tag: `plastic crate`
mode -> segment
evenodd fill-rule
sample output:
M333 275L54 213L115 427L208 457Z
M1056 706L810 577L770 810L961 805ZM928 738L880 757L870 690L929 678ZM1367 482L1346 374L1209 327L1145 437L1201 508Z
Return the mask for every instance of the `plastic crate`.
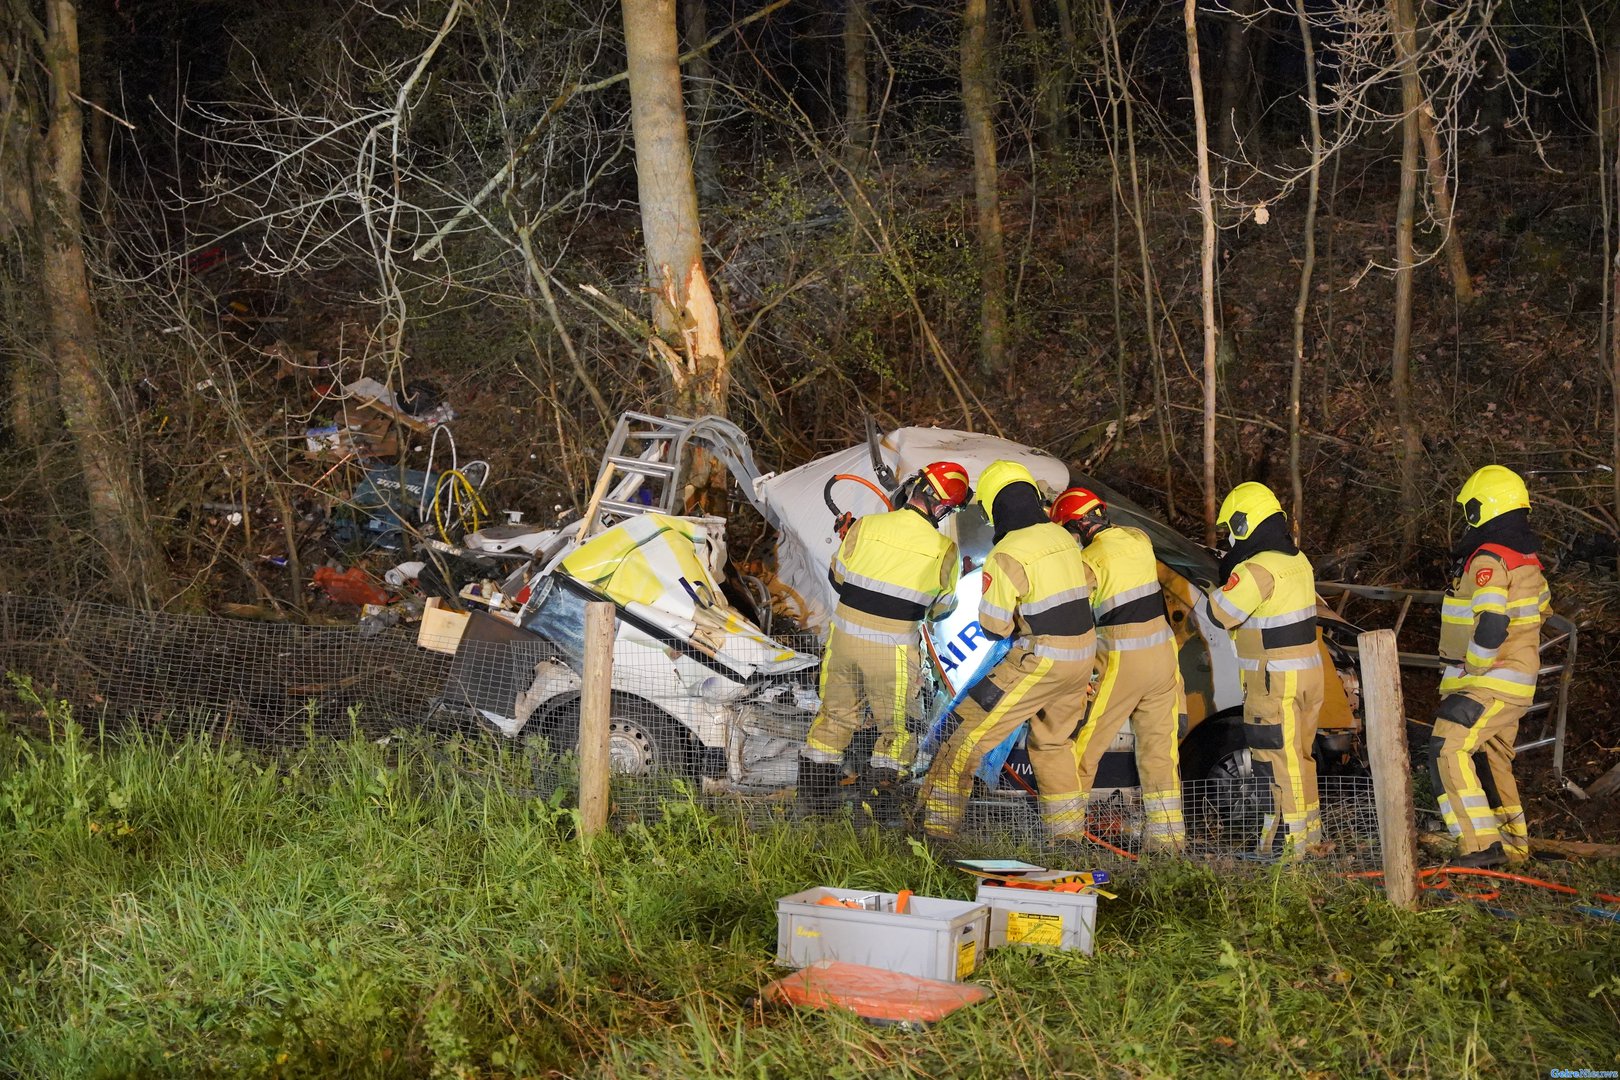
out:
M1008 887L981 880L977 890L977 899L990 907L988 947L994 949L1010 946L1046 946L1090 955L1093 951L1098 897L1093 893L1068 893L1026 888ZM1057 881L1069 876L1069 872L1059 871L1025 876L1017 879L1026 882Z
M841 961L930 979L960 981L972 975L986 946L990 911L983 903L911 895L905 914L894 912L898 894L818 887L777 900L778 933L777 963L789 967L803 967L821 960ZM862 903L860 909L818 903L827 898Z

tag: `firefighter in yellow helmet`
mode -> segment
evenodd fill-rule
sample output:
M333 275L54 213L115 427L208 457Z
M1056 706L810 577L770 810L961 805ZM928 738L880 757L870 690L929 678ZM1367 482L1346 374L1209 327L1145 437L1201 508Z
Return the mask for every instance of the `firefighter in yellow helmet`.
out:
M1092 610L1095 618L1100 675L1085 723L1074 740L1082 800L1087 799L1101 759L1128 720L1133 728L1145 819L1143 850L1178 850L1185 840L1179 770L1179 731L1184 720L1183 691L1176 648L1158 575L1158 563L1150 538L1139 530L1110 522L1105 501L1084 487L1065 490L1054 501L1049 515L1078 539L1090 577Z
M874 817L898 816L900 774L910 766L916 744L907 722L919 683L919 623L925 618L942 618L953 609L960 568L956 545L938 531L943 519L966 503L971 494L966 468L953 462L934 462L912 478L903 505L890 512L865 516L849 527L834 556L828 573L840 599L832 618L820 676L821 705L799 756L798 794L802 805L813 814L836 809L844 752L869 709L880 731L870 762L865 794Z
M1028 750L1037 783L1041 813L1049 836L1079 839L1083 832L1084 812L1072 741L1084 715L1085 697L1095 655L1095 635L1084 560L1071 535L1049 520L1033 475L1017 462L995 461L980 475L975 499L986 507L996 541L985 562L979 624L988 639L1014 638L1012 650L968 694L956 712L960 722L932 761L921 794L927 834L941 839L955 835L964 819L976 770L984 755L1025 722L1029 722Z
M1209 610L1214 620L1233 634L1244 688L1244 732L1255 772L1269 779L1274 806L1264 822L1258 850L1261 855L1272 854L1280 816L1283 857L1297 859L1322 840L1316 765L1312 753L1324 692L1324 674L1317 636L1317 601L1313 567L1293 542L1283 510L1274 493L1261 483L1245 482L1232 489L1218 510L1217 525L1229 533L1229 546L1219 562L1223 583L1210 591Z
M1539 667L1540 628L1551 598L1538 555L1539 541L1528 522L1530 501L1526 485L1516 473L1500 465L1486 465L1473 474L1456 495L1467 525L1453 550L1454 579L1443 603L1439 654L1447 663L1440 686L1442 696L1429 747L1431 770L1442 814L1461 851L1454 865L1480 867L1521 862L1530 857L1526 820L1511 768L1519 723L1534 695Z

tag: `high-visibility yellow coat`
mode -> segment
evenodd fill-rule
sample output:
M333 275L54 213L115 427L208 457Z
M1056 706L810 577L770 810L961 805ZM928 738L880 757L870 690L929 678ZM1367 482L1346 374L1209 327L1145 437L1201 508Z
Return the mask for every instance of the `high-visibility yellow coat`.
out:
M1445 695L1467 690L1480 690L1525 703L1534 695L1539 667L1540 626L1550 606L1550 593L1538 558L1490 543L1473 554L1443 600L1439 654L1449 665L1443 670L1440 692Z
M1086 565L1073 537L1061 526L1048 522L1016 530L995 545L984 564L984 589L980 605L980 624L988 636L999 638L1015 637L1014 646L1055 662L1091 663L1095 655L1096 641Z

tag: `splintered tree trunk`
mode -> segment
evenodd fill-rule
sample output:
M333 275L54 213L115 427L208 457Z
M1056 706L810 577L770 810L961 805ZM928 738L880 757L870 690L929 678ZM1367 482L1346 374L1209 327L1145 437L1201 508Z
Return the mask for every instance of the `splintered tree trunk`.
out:
M703 264L698 209L683 103L677 45L675 0L622 0L639 197L650 288L653 295L654 327L659 337L652 349L667 366L680 408L693 415L725 415L730 374L721 339L719 314Z
M962 91L966 126L973 154L981 287L981 368L986 374L1003 370L1007 359L1006 275L1002 224L999 209L999 185L993 110L994 94L986 0L966 0L961 56Z
M117 592L130 603L145 604L160 587L160 559L150 534L139 477L117 421L117 412L98 347L96 315L91 300L83 246L81 199L83 172L83 116L79 102L80 80L76 9L72 0L48 0L45 8L47 37L44 57L49 76L50 112L45 142L45 168L35 209L41 254L40 283L48 309L50 344L58 375L62 412L76 449L80 473L104 561Z
M866 3L862 0L847 0L843 28L845 90L845 110L846 166L859 177L869 164L871 145L868 63L869 43Z
M1411 0L1388 0L1396 42L1397 59L1400 64L1403 108L1401 173L1396 225L1396 302L1391 374L1400 438L1398 455L1402 525L1402 562L1409 558L1416 545L1420 512L1417 473L1422 450L1421 437L1415 421L1410 356L1414 278L1415 274L1414 231L1419 144L1419 112L1423 100L1416 66L1415 19Z
M1201 289L1204 336L1203 391L1203 462L1205 541L1212 548L1216 542L1216 388L1217 332L1214 302L1214 270L1216 234L1209 160L1208 133L1200 66L1196 17L1196 0L1184 0L1184 23L1195 120L1199 199L1203 228L1201 251Z

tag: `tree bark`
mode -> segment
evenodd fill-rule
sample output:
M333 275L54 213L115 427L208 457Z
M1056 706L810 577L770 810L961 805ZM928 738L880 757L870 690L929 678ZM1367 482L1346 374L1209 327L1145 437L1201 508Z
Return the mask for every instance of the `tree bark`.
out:
M1061 143L1061 97L1058 83L1052 74L1047 36L1041 31L1032 0L1018 0L1017 5L1028 51L1032 91L1034 95L1037 118L1036 136L1041 149L1049 151Z
M1185 0L1183 10L1189 70L1195 117L1199 200L1203 229L1201 249L1201 290L1204 339L1203 377L1203 463L1205 543L1212 548L1216 542L1216 389L1217 329L1214 302L1214 271L1216 232L1211 183L1207 124L1200 66L1196 17L1196 0Z
M1471 304L1476 296L1462 244L1462 235L1458 226L1452 196L1450 192L1446 160L1439 141L1431 106L1426 97L1416 111L1418 129L1426 157L1428 181L1439 223L1445 232L1444 244L1456 302L1463 307Z
M1292 495L1292 526L1296 543L1301 538L1303 524L1304 500L1301 458L1301 403L1305 348L1305 324L1316 257L1316 220L1319 201L1320 175L1323 152L1313 38L1305 0L1295 0L1295 11L1301 33L1311 136L1311 157L1304 237L1304 249L1294 316L1293 360L1291 370L1289 405L1289 467Z
M961 55L962 93L967 131L973 154L978 245L981 276L981 331L980 368L986 374L1003 370L1008 358L1006 300L1006 275L1002 224L999 209L999 185L994 119L993 75L986 0L966 0Z
M693 168L696 187L701 199L712 202L722 194L718 178L718 168L712 142L706 135L705 128L711 109L713 94L713 67L708 50L701 48L708 38L706 11L707 0L681 0L681 11L688 49L693 51L686 73L692 85L692 113L697 130L693 152Z
M49 122L42 159L43 176L36 175L36 220L41 256L40 282L48 311L50 344L59 380L62 413L74 443L94 527L115 593L126 602L145 605L159 590L161 561L150 534L139 474L117 421L117 410L98 348L98 333L84 256L81 199L83 175L83 116L79 102L80 78L77 15L73 0L47 0L45 64L49 79Z
M1111 98L1116 96L1123 108L1128 169L1131 183L1131 212L1136 234L1141 276L1144 324L1152 367L1155 405L1165 472L1164 483L1167 517L1174 522L1176 515L1175 482L1176 458L1173 428L1171 424L1166 371L1156 318L1155 277L1152 267L1135 131L1133 98L1123 59L1112 0L1102 0L1100 10L1107 47L1104 56Z
M1398 457L1402 527L1401 559L1404 564L1415 550L1420 512L1417 473L1422 450L1421 435L1415 422L1410 357L1415 266L1414 227L1420 134L1419 123L1422 95L1416 63L1416 31L1412 0L1388 0L1401 79L1403 112L1401 172L1396 224L1396 288L1391 378L1400 438Z
M845 101L845 115L846 165L855 176L863 176L869 164L872 146L869 113L869 30L865 0L847 0L843 25Z
M1221 68L1217 116L1219 121L1214 145L1224 158L1234 158L1241 138L1247 135L1253 121L1251 105L1253 96L1254 68L1251 45L1253 20L1260 12L1260 0L1234 0L1229 6L1232 13L1227 19L1221 57Z
M703 263L698 210L683 103L677 44L675 0L622 0L640 208L657 337L649 345L667 366L680 408L691 413L725 415L729 385L729 368L721 339L719 314Z

